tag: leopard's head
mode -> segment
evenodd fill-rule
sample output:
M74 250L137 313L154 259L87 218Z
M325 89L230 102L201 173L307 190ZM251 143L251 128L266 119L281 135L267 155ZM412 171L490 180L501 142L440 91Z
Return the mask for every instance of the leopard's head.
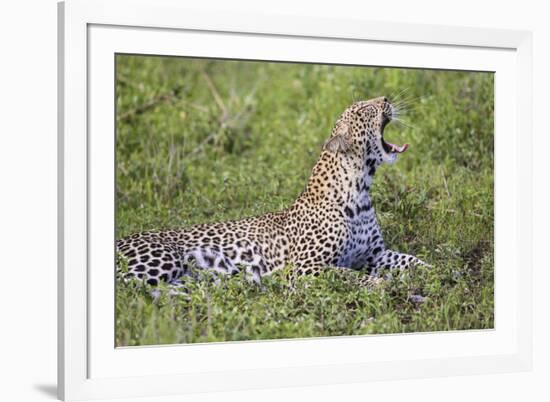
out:
M396 161L398 154L405 152L409 144L399 146L385 140L384 135L384 130L387 124L396 118L397 112L395 108L386 97L379 97L370 100L357 102L348 107L337 122L332 132L331 138L326 142L324 149L334 153L340 153L360 158L366 163L373 163L377 166L384 162L392 164Z

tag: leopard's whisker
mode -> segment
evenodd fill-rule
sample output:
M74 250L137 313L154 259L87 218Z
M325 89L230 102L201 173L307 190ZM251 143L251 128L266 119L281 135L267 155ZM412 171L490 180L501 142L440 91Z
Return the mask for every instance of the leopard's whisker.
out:
M393 101L399 101L402 95L403 96L409 89L410 88L406 87L400 91L395 95L392 95L390 99Z
M409 111L412 105L410 104L402 104L397 106L397 110L402 111Z
M404 103L418 102L421 98L421 96L415 96L411 94L411 95L400 100L397 102L406 102Z
M399 105L395 106L394 104L394 110L399 113L408 112L410 110L409 107L410 106L404 105L405 106Z
M410 100L412 101L401 102L394 104L393 105L394 109L400 111L405 111L407 112L414 108L418 105L418 101L416 100Z
M407 128L411 129L415 129L415 127L407 123L406 123L402 120L398 118L395 118L392 120L399 124Z
M420 98L411 93L406 93L408 94L403 93L402 97L396 98L394 101L397 103L405 101L409 101L414 100Z
M393 112L394 116L399 117L399 116L407 114L409 111L408 107L396 107L394 106Z
M416 98L405 99L395 102L393 105L398 107L403 106L407 106L413 104L414 104L419 101L417 100L420 98L414 97Z
M392 100L396 100L400 98L403 94L409 90L409 88L407 87L405 87L398 92L394 94L392 94Z

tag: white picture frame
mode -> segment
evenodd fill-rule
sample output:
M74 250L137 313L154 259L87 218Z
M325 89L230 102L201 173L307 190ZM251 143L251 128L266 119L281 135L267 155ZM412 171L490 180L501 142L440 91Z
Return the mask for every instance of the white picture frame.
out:
M207 13L174 0L98 0L70 0L59 4L59 264L58 393L63 400L157 396L184 393L381 380L529 370L532 364L531 305L531 174L531 78L532 40L530 32L346 20L323 20L295 16ZM495 226L496 303L495 330L366 337L347 337L202 345L185 345L114 349L113 332L113 283L103 271L90 268L99 261L112 261L113 250L112 163L99 163L113 157L114 131L113 85L112 57L118 52L278 60L495 71ZM362 60L353 49L373 50L371 58ZM180 361L191 362L184 367Z

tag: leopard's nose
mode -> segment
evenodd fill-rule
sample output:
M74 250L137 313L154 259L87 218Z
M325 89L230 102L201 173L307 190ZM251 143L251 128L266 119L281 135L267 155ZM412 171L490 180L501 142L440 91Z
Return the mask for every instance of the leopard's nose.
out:
M389 101L387 97L386 96L383 96L379 97L375 99L376 103L385 104L383 103L388 103Z

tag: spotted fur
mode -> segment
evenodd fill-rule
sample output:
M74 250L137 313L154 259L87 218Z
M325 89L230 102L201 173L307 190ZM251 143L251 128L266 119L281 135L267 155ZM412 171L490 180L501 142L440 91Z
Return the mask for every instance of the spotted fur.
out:
M117 251L129 262L127 275L139 278L154 286L160 281L173 282L190 273L194 267L225 274L236 274L242 269L254 281L288 265L292 266L295 275L315 275L328 267L359 269L367 268L371 275L377 276L382 268L406 268L416 264L426 265L416 257L386 249L381 231L376 219L369 192L376 169L383 163L394 163L398 153L388 148L383 138L384 127L395 115L394 108L385 96L367 101L356 102L345 110L336 123L331 135L314 167L305 190L293 204L282 211L235 221L204 224L173 230L140 232L117 241Z

